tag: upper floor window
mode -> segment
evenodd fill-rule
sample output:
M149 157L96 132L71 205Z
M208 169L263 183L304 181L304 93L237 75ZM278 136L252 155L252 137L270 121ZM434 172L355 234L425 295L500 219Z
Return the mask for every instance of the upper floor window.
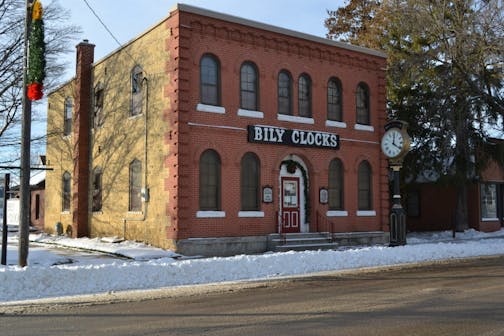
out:
M329 197L329 210L344 210L343 193L344 190L343 185L344 181L343 176L343 165L340 159L335 159L330 162L329 171L328 191Z
M129 211L138 212L142 210L141 199L142 176L141 178L142 170L142 164L139 160L135 159L130 163L129 168L129 202L128 209Z
M72 130L72 125L73 105L73 100L70 96L65 99L64 106L64 123L63 127L64 131L63 135L70 135Z
M253 153L249 152L242 157L241 164L241 211L260 211L260 165L259 158Z
M71 196L71 176L69 172L64 172L63 176L62 177L62 211L65 212L69 212L70 210Z
M137 65L132 69L131 74L131 116L135 116L142 113L143 97L143 93L142 89L143 81L144 77L142 68L138 65Z
M372 172L371 167L368 161L362 161L358 168L358 210L372 210Z
M245 62L241 67L240 76L240 105L242 109L251 110L255 111L259 110L258 101L258 95L259 87L258 74L257 67L253 63L249 62Z
M368 86L364 83L360 83L357 87L356 94L356 122L359 124L370 125L370 103L369 90Z
M299 78L298 85L298 108L299 116L311 118L312 114L312 85L310 77L306 74L302 74Z
M221 161L217 152L208 148L201 156L199 164L199 206L201 211L217 211L221 210Z
M278 76L278 113L286 115L292 115L292 78L289 72L283 69Z
M102 171L100 167L96 167L94 170L93 177L93 191L92 198L93 196L92 202L93 200L92 207L92 211L101 211L102 209Z
M104 90L102 85L100 81L96 86L94 90L94 102L93 121L93 125L94 127L98 127L102 126L103 122L103 114L104 94Z
M331 78L328 83L327 92L327 119L334 121L343 121L342 110L342 95L341 82L336 78Z
M220 67L218 59L214 56L210 54L204 54L200 61L200 98L202 104L213 105L217 106L221 105L220 78Z

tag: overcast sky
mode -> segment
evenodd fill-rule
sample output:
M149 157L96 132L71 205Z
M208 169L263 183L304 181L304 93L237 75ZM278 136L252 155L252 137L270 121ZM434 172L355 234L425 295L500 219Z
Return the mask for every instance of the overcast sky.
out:
M327 16L327 9L335 9L343 4L344 0L254 0L250 1L238 0L184 0L180 1L168 0L86 0L115 36L122 44L127 42L168 16L170 10L179 2L248 19L318 36L325 37L324 20ZM87 39L96 46L95 51L95 60L98 60L119 47L117 43L110 35L96 18L83 0L41 0L45 6L52 1L58 1L64 7L71 11L71 23L82 27L83 33L80 39ZM73 62L75 56L70 54L69 59ZM68 69L74 69L73 63ZM68 72L69 78L74 74Z

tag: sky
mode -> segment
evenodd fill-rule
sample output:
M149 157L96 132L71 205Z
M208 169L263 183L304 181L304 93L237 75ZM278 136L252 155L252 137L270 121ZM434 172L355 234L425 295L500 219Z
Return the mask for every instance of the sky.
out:
M408 245L397 247L380 246L347 248L341 250L289 252L224 257L189 259L168 251L133 242L107 243L99 239L81 238L77 239L39 234L30 235L31 244L27 268L17 267L17 237L14 233L9 239L7 259L9 266L0 266L0 316L7 304L20 300L59 298L65 302L74 302L79 298L69 296L102 293L110 293L104 299L118 299L118 294L127 296L128 292L116 293L123 291L156 289L183 286L193 289L210 284L239 281L245 283L252 280L304 275L320 272L331 272L372 267L399 265L431 261L504 254L504 230L491 233L479 232L471 229L452 238L452 231L408 234ZM131 259L121 259L101 254L64 249L64 246L118 254Z
M178 2L244 18L321 37L325 37L326 30L324 26L324 21L327 16L327 8L332 10L344 5L344 0L256 0L252 1L234 0L184 0L178 1L168 0L41 0L44 7L52 1L58 1L62 7L71 11L70 23L80 26L83 32L79 40L88 39L90 43L95 44L95 61L100 59L117 49L119 46L86 5L86 1L90 5L112 33L122 44L131 40L168 16L170 11ZM69 55L69 66L68 79L73 76L74 62L75 55Z

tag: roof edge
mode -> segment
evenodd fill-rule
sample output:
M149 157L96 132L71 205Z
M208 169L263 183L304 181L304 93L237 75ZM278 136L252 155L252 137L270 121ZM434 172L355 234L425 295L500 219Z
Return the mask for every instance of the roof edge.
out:
M269 31L314 42L362 53L382 58L387 58L386 53L376 50L341 42L331 40L313 35L308 34L289 29L276 26L227 14L205 9L203 8L185 4L177 3L170 12L177 10L190 13L222 20Z

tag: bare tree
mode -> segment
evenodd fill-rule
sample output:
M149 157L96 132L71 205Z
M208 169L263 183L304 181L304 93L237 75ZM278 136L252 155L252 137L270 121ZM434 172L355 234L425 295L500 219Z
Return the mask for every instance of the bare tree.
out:
M24 42L25 0L0 0L0 154L0 165L15 161L18 157L20 140L19 130L21 111L21 105L23 89L23 62ZM71 42L76 39L81 32L80 28L68 23L69 12L63 9L57 1L53 1L45 8L44 15L46 51L46 72L47 76L44 85L46 92L59 84L67 64L63 60L62 56L66 53L71 52ZM33 137L34 142L43 142L44 136ZM34 112L34 119L38 117Z

